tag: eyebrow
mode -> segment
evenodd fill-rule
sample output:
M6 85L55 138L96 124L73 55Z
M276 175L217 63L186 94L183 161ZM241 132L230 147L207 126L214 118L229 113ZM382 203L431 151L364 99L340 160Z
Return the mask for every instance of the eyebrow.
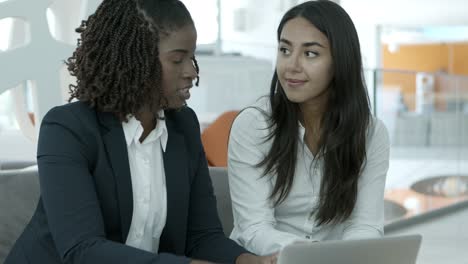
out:
M302 46L306 47L317 46L324 48L326 48L323 45L318 42L314 42L316 41L312 42L308 42L302 43ZM282 38L281 37L280 42L283 42L288 45L292 46L292 42L286 39Z

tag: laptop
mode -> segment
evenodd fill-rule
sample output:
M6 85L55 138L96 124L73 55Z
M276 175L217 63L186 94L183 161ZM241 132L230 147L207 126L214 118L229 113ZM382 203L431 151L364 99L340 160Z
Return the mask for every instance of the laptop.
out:
M279 255L278 264L309 264L313 263L328 264L339 264L343 263L350 264L415 264L421 241L421 235L406 235L404 236L391 236L374 239L356 240L346 240L303 243L292 244L283 248Z

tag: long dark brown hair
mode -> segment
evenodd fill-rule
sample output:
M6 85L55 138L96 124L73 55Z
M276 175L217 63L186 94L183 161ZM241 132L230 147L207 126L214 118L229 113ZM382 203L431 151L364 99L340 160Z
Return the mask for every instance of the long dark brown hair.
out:
M278 42L284 25L290 20L297 17L305 18L328 38L331 49L334 76L331 82L325 107L325 111L321 119L321 129L318 144L318 152L315 159L323 158L322 177L319 202L313 213L318 225L342 222L350 216L356 203L358 178L366 162L366 137L371 115L367 90L363 79L360 46L357 33L351 18L339 5L330 1L321 0L305 2L292 8L283 16L277 31ZM272 140L272 146L266 156L257 166L264 167L264 175L270 173L276 176L275 184L270 198L278 205L288 196L294 179L298 147L299 122L303 116L298 104L289 101L279 81L276 70L272 79L270 93L270 102L272 111L269 117L269 123L271 131L266 140Z
M69 85L71 95L69 101L76 99L87 102L92 106L103 112L113 112L125 121L127 114L134 114L141 110L142 105L148 106L154 114L157 110L163 109L167 105L161 86L162 67L160 63L158 46L161 35L167 34L184 26L194 24L190 14L182 2L175 0L104 0L93 15L89 16L88 20L82 22L80 27L76 31L81 34L77 47L73 54L67 61L68 69L72 76L76 77L78 83ZM193 59L197 73L199 72L198 65L195 59Z

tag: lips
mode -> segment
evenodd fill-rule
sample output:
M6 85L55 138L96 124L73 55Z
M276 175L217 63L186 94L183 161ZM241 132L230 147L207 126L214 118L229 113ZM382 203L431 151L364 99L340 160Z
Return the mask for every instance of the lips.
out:
M294 79L286 78L286 83L290 86L300 86L307 82L306 80Z
M194 85L189 85L189 86L182 88L178 90L180 95L186 100L188 100L190 97L190 91L189 91L193 86Z

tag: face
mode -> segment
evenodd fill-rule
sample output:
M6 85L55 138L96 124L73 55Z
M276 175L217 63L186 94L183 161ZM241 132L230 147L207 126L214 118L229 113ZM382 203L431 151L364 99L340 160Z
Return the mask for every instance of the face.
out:
M324 101L327 93L326 92L333 77L332 60L329 42L326 36L307 20L301 17L297 17L290 20L285 24L281 32L276 65L276 69L279 81L288 99L294 103L305 104L316 104Z
M166 35L161 36L159 46L160 60L162 67L162 88L167 99L169 108L179 108L186 104L186 100L190 99L190 90L193 86L193 81L197 76L197 74L193 59L196 46L197 33L193 25L187 25Z

